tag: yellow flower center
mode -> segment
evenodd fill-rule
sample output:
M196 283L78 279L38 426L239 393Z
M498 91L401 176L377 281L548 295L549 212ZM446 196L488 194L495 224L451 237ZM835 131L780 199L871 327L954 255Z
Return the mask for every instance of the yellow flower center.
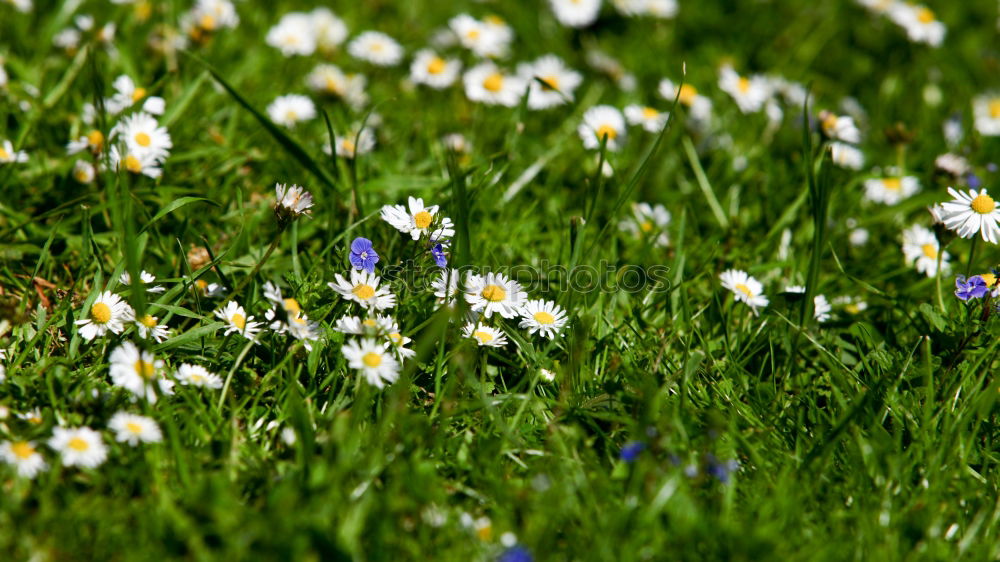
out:
M748 297L752 297L753 293L748 286L742 283L735 284L736 289Z
M921 7L917 9L917 18L921 23L928 24L934 22L936 19L934 12L929 9L925 7Z
M492 284L485 287L481 293L482 297L491 302L498 302L504 300L506 297L506 292L504 288L498 285Z
M327 77L325 81L325 86L327 91L337 94L339 94L343 91L343 87L338 81L331 77Z
M85 440L78 437L74 437L69 440L68 445L69 448L79 452L87 451L90 447L90 444Z
M112 312L109 306L102 302L97 302L92 307L90 316L93 321L100 324L106 324L111 320Z
M297 119L297 113L293 110L287 110L285 114L286 119L289 121L296 121Z
M214 30L216 26L216 22L214 17L210 14L204 14L201 19L199 23L200 27L205 30L210 31Z
M936 259L938 254L938 250L936 245L928 243L921 246L922 252L927 258Z
M536 321L541 324L553 324L555 320L553 315L545 311L537 311L533 316Z
M341 146L343 151L349 154L353 154L356 148L354 142L349 139L342 139Z
M477 40L480 34L479 30L477 29L471 29L466 32L466 38L472 41L473 41Z
M12 443L11 448L12 453L18 458L22 460L25 460L31 457L35 454L35 449L27 442L20 442Z
M238 328L241 332L245 329L246 323L246 319L244 315L237 313L231 316L230 320L231 324Z
M369 285L365 284L359 284L352 289L352 294L358 298L362 300L367 300L371 298L376 294L374 288Z
M195 281L195 286L199 289L204 290L207 288L208 284L207 282L201 279L199 279Z
M434 75L441 74L446 68L446 62L440 57L435 56L427 63L427 72Z
M365 319L362 323L364 326L369 327L375 327L377 323L374 319Z
M133 137L138 145L145 147L149 147L151 143L151 139L149 135L144 132L139 132Z
M192 374L188 376L188 380L192 383L197 384L201 384L206 380L205 377L199 374Z
M4 147L0 146L0 160L5 160L10 158L10 154Z
M503 83L504 77L499 73L495 72L487 77L483 82L483 87L487 90L494 93L501 91L503 87Z
M971 205L971 209L977 213L982 214L989 214L995 209L996 205L993 199L989 196L985 194L981 194L972 200Z
M103 145L104 140L104 136L102 132L98 130L91 130L87 135L88 144L95 149L100 149Z
M596 134L598 139L602 139L606 137L608 141L614 140L617 136L617 131L612 127L608 125L602 125L596 129Z
M154 328L157 324L157 320L158 319L148 314L138 320L144 326L148 328Z
M301 312L301 308L298 302L293 298L287 298L283 300L285 310L293 313L297 314Z
M658 117L659 113L656 109L649 107L644 107L642 111L643 117L647 119L653 119Z
M649 221L644 221L639 225L642 232L648 233L652 231L654 228L653 224Z
M133 102L138 102L146 96L147 92L145 88L139 87L133 91L132 98Z
M421 211L414 215L414 222L417 228L423 229L427 228L431 224L433 220L433 216L429 212L425 211Z
M484 17L483 21L496 26L501 26L506 25L506 22L499 16L495 14L491 14Z
M388 335L389 339L397 346L402 345L403 340L401 334L397 333L393 333Z
M860 307L856 304L853 303L846 306L845 310L851 314L858 314L860 311Z
M697 96L697 89L687 83L681 86L679 94L679 101L685 105L690 106L693 104Z
M126 422L126 429L130 432L134 434L138 434L142 432L142 426L137 423L133 422Z
M382 357L379 353L373 352L367 352L362 358L364 365L370 368L374 368L379 366L382 362Z
M74 177L78 182L83 183L87 183L90 179L89 169L82 167L74 170Z
M155 373L155 369L153 364L149 362L144 361L142 359L135 361L134 368L138 375L146 379L150 379L154 377Z
M997 98L990 101L988 105L990 117L996 119L1000 119L1000 98Z
M125 166L127 170L133 173L140 173L142 170L142 164L134 155L128 154L124 160Z
M543 77L541 80L545 89L550 90L559 91L559 81L558 77L554 75Z
M488 332L484 331L475 331L472 336L483 343L487 343L493 340L494 338L492 334Z
M984 273L980 275L983 279L988 287L992 287L996 284L997 276L992 273Z
M738 83L738 88L741 93L747 93L750 88L750 80L744 77L740 77Z
M882 181L883 187L888 190L897 191L901 189L901 178L884 178Z

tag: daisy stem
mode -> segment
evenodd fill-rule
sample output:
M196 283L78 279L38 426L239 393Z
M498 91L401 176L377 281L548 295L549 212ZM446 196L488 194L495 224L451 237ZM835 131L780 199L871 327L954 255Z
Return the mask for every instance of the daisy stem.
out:
M975 254L979 238L978 236L972 238L972 242L970 250L968 262L966 268L966 278L970 275Z
M254 268L249 275L242 280L233 291L233 295L238 295L243 288L253 279L254 279L262 266L269 258L278 245L281 239L281 235L284 231L285 227L281 226L276 234L274 239L260 260L256 264Z
M946 310L942 295L941 279L942 275L943 250L939 250L936 257L937 263L935 276L936 296L939 309L944 313Z
M221 409L224 404L228 389L235 372L239 367L249 351L255 343L253 340L249 340L246 344L229 371L226 378L222 389L217 407L217 411L221 413Z

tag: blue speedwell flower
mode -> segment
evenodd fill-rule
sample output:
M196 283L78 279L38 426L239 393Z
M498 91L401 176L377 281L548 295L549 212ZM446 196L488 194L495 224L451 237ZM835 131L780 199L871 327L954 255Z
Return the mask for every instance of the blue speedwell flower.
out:
M975 298L976 299L984 297L988 291L987 283L982 276L978 275L973 276L967 279L964 276L958 275L955 282L956 286L955 296L964 301Z
M447 267L447 256L445 252L445 248L443 244L439 243L432 246L431 251L434 260L437 266L443 268Z
M634 441L628 443L621 448L620 458L626 462L632 462L636 460L641 452L645 449L645 444L638 441Z
M498 562L532 562L533 558L527 549L519 545L515 545L507 550L498 558Z
M737 460L728 460L722 461L709 453L706 457L706 472L717 479L720 483L725 484L729 482L731 473L739 471L740 465Z
M379 255L374 251L371 240L360 237L353 240L350 247L351 251L349 257L350 261L354 268L363 270L369 273L374 273L375 265L379 260Z

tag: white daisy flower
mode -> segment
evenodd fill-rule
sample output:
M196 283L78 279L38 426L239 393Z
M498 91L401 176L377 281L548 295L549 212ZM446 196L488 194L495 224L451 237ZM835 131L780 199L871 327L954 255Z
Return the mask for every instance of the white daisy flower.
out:
M155 118L145 112L139 112L123 118L111 131L110 138L114 139L120 137L125 141L128 153L141 157L151 154L158 162L163 162L169 154L173 144L169 133L165 127L160 126Z
M442 89L452 85L457 79L461 71L462 63L456 59L444 59L433 51L425 49L417 52L410 68L410 79L417 84L422 84L435 89Z
M492 62L483 62L469 69L463 76L463 82L466 96L471 101L483 103L487 105L499 105L509 107L514 107L519 103L527 85L522 78L516 75L506 74Z
M282 16L278 23L269 29L265 37L265 42L278 50L287 57L298 55L308 56L314 53L317 47L317 38L311 14L299 12L289 12Z
M28 13L32 11L33 7L33 0L7 0L15 9L23 13Z
M861 134L853 118L849 116L839 116L832 112L823 110L819 115L820 126L823 133L826 137L835 140L853 144L857 144L861 142Z
M0 459L9 464L13 465L20 477L25 478L33 478L40 472L47 469L47 464L41 454L37 451L35 443L30 441L5 441L0 446Z
M813 301L814 305L814 317L819 323L823 323L829 320L832 308L829 302L823 294L814 295ZM807 289L803 286L790 286L785 288L785 293L793 293L804 294Z
M941 22L937 20L935 14L925 6L911 4L907 2L895 2L888 10L889 18L904 29L911 41L927 44L936 47L941 46L946 34L946 26Z
M111 145L109 153L109 158L114 169L127 171L131 173L144 175L151 178L156 179L162 176L161 162L155 153L149 152L134 153L127 149L122 153L117 145Z
M386 383L391 383L397 380L399 372L399 364L387 347L388 343L380 343L373 339L366 338L359 340L350 340L341 348L350 368L357 369L364 376L368 383L382 389Z
M283 297L280 288L270 282L266 282L264 286L264 297L272 303L273 307L265 312L265 318L269 323L269 327L277 333L288 334L299 340L303 341L307 351L312 349L311 342L318 339L318 328L314 323L310 322L296 299Z
M67 145L67 154L72 155L87 150L95 154L100 152L104 145L105 138L101 130L93 129L85 135L80 136L75 140L71 140Z
M240 22L234 6L229 0L197 0L196 4L186 15L192 25L196 25L201 31L209 33L225 28L235 28Z
M146 351L142 351L131 342L124 342L111 353L110 360L110 374L113 384L125 388L138 397L143 397L151 403L156 403L158 393L168 395L173 394L174 382L166 377L163 371L163 361L155 359L152 353Z
M678 5L677 0L612 0L615 7L624 14L630 16L649 16L664 19L674 18L678 11Z
M458 286L459 284L460 272L456 269L444 269L432 282L432 288L437 299L438 304L446 304L452 307L456 301L459 290Z
M27 422L33 425L38 425L43 424L44 418L39 408L34 408L34 409L21 413L17 414L17 418Z
M9 140L4 140L0 145L0 164L7 163L23 163L28 161L28 154L24 151L15 151L13 145Z
M935 160L935 167L940 170L956 178L963 176L970 171L970 166L967 160L963 157L953 153L946 153L938 156ZM998 107L998 115L1000 115L1000 107Z
M366 127L359 132L353 131L343 135L335 135L336 149L337 156L349 159L353 159L360 155L368 154L374 149L376 142L376 136L370 128ZM324 151L329 153L328 147L324 147Z
M125 323L134 317L134 312L128 304L117 295L111 292L106 291L99 294L91 306L88 317L76 321L80 336L89 342L98 336L103 336L109 331L115 334L121 334L125 328Z
M741 77L731 66L725 65L719 69L719 88L730 95L743 113L753 113L761 110L771 94L768 82L765 78L759 76Z
M404 234L409 234L413 240L418 240L426 234L433 241L439 241L454 236L455 232L451 219L447 217L439 217L439 205L425 206L422 198L408 197L408 208L401 205L384 205L381 210L381 218L385 221Z
M624 107L624 114L627 121L630 125L638 125L643 127L647 131L653 133L659 133L665 126L669 117L669 112L661 112L655 108L634 104Z
M312 195L302 187L295 185L287 186L284 184L277 183L275 187L276 196L275 211L279 216L290 218L296 218L303 215L309 215L313 202Z
M550 5L557 20L562 24L568 27L579 28L587 27L597 20L601 6L601 0L549 0Z
M504 274L491 272L484 275L470 274L467 278L465 284L465 298L473 311L480 312L488 319L495 313L507 319L516 317L527 299L527 295L518 282L511 280Z
M330 64L319 64L307 75L306 82L310 89L322 95L333 96L341 98L353 108L358 109L368 103L368 96L366 92L367 78L359 74L346 74L337 66Z
M347 27L343 20L326 7L320 7L313 10L310 14L314 33L317 45L320 49L326 52L333 51L346 40L348 33Z
M920 189L919 180L913 176L898 177L872 178L864 181L865 191L865 195L868 200L889 205L894 205L911 196Z
M169 336L169 329L166 325L158 324L158 318L146 313L143 317L135 319L135 324L138 333L141 338L145 339L150 337L159 343L165 341Z
M977 96L973 100L974 126L981 135L988 136L1000 136L1000 92Z
M868 241L870 237L870 234L868 230L864 228L855 228L850 230L848 239L851 245L857 247L865 245Z
M154 293L161 293L165 291L165 288L161 286L148 286L155 281L155 276L144 270L142 270L140 274L140 284L144 286L147 292ZM126 271L121 274L119 278L119 282L124 285L129 286L131 282L130 274Z
M521 320L519 326L528 329L530 335L537 333L546 338L551 339L559 334L568 321L567 315L563 308L554 302L538 299L540 300L528 300L520 311Z
M221 285L217 283L210 283L202 279L197 279L193 284L193 288L206 298L218 298L224 296L225 292L225 288Z
M948 192L954 199L942 204L944 214L943 219L946 227L957 232L963 238L973 238L978 232L985 241L996 244L1000 235L1000 230L997 223L1000 218L1000 212L993 198L989 196L985 189L978 191L970 190L966 193L960 192L949 186Z
M539 110L561 105L573 100L575 91L582 82L582 75L566 66L562 59L554 55L550 54L541 57L533 62L519 64L516 71L528 86L528 97L527 104L530 109Z
M103 463L107 457L107 448L98 432L84 426L76 428L57 427L53 428L53 435L48 441L48 446L61 454L62 464L66 466L78 466L88 468L93 468Z
M506 56L511 38L511 34L506 25L501 26L493 25L485 21L478 20L467 14L460 14L450 19L448 25L457 38L460 44L480 57L501 58Z
M473 323L469 322L463 329L463 336L469 338L476 340L477 345L485 347L504 347L508 342L506 335L499 329L494 328L481 323Z
M863 300L857 297L844 295L833 299L833 304L840 307L843 307L846 312L853 315L859 314L868 308L868 304Z
M53 46L63 49L72 53L76 51L79 46L82 39L82 33L77 29L70 27L61 30L53 36Z
M391 317L383 315L379 315L362 319L360 317L347 315L337 320L334 327L335 331L349 334L373 336L381 334L386 334L395 327L395 322Z
M222 378L215 374L210 372L202 366L192 364L184 363L178 369L176 373L176 377L180 385L202 387L212 389L218 389L222 388L223 384Z
M89 162L82 160L75 160L74 167L72 173L73 178L79 183L84 184L88 184L94 181L96 175L96 171L93 165Z
M163 98L155 96L149 96L146 88L138 87L128 75L121 75L112 83L115 93L106 102L106 109L111 114L118 114L143 100L142 111L153 115L162 115L165 110L165 102Z
M253 321L255 316L248 316L244 308L234 301L229 301L224 308L215 311L215 316L227 323L225 334L237 333L249 340L254 341L258 333L261 329L261 323Z
M763 293L763 288L760 282L743 271L739 270L731 269L723 272L720 276L722 286L732 292L736 301L743 302L750 306L754 314L758 315L758 308L766 307L769 303L768 299Z
M151 418L122 411L118 411L109 421L107 428L116 433L115 438L118 442L126 443L134 447L142 443L157 443L162 441L163 435L157 423Z
M277 124L287 127L292 127L300 122L310 120L316 117L317 113L312 100L305 96L294 94L285 95L277 97L267 108L268 115L271 120Z
M665 247L669 245L669 238L666 229L670 222L671 216L664 206L659 204L654 206L644 202L632 205L633 216L620 222L619 226L620 230L632 233L641 238L655 235L654 244L660 247Z
M379 287L380 277L362 270L351 270L349 281L339 274L335 274L335 282L328 283L329 287L346 299L357 303L370 310L383 310L394 307L396 298L387 287Z
M449 150L457 153L464 154L471 152L471 144L463 134L459 133L450 133L442 136L442 144Z
M593 150L599 148L603 139L605 139L607 150L613 152L618 151L624 143L626 136L626 126L624 116L617 108L607 105L597 105L588 109L583 116L583 121L578 128L578 133L583 142L585 148Z
M920 225L914 225L903 231L902 240L902 249L907 263L913 265L919 273L923 273L932 278L937 275L939 252L941 260L942 274L950 269L949 261L951 256L946 252L941 252L938 240L932 231Z
M347 46L348 53L355 58L380 66L395 66L402 60L404 51L402 47L391 37L387 34L375 31L366 31L361 33L349 42Z
M660 96L672 103L676 97L680 104L688 108L691 117L695 122L702 123L706 123L710 120L712 111L712 103L710 99L698 93L697 89L692 85L685 83L679 89L679 96L678 93L678 87L670 80L665 78L660 81L658 88Z
M854 170L860 170L864 165L865 158L863 152L854 146L841 142L832 142L829 146L832 161L838 166Z
M412 339L401 334L398 324L395 320L391 319L388 327L385 331L385 337L387 338L389 345L388 347L397 355L400 361L402 361L416 356L416 351L405 347Z

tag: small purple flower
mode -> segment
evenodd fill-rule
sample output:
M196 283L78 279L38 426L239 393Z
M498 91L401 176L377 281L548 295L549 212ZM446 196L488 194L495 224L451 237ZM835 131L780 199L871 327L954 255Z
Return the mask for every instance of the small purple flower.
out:
M978 275L973 276L967 279L964 276L958 275L955 282L956 286L955 296L964 301L971 299L976 299L984 297L988 293L988 288L986 283L982 276Z
M706 472L710 475L718 479L720 483L725 484L729 482L731 473L738 471L740 467L739 461L735 460L720 461L713 455L709 453L706 457Z
M431 251L434 260L437 266L443 268L447 267L447 256L445 253L445 248L443 244L439 243L432 246Z
M973 173L969 173L966 177L966 182L969 188L975 189L979 189L982 183L981 179L977 175Z
M498 562L533 562L533 558L527 549L519 545L515 545L506 550L498 559Z
M621 459L626 462L634 462L638 457L640 453L644 450L646 446L643 442L634 441L628 443L622 447L620 454Z
M379 260L379 256L374 250L371 241L363 237L359 237L352 241L350 248L351 251L349 257L351 264L357 269L361 269L374 274L375 265Z

